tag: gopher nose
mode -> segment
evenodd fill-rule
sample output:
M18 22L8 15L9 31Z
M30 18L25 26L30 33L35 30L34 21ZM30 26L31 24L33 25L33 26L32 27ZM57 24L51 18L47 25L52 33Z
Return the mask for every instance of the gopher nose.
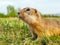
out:
M20 15L20 12L18 12L18 15Z

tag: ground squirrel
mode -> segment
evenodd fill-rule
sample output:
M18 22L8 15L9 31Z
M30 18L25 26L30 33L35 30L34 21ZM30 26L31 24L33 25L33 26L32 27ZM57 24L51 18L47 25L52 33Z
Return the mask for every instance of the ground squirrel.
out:
M60 21L54 19L48 18L50 19L46 19L42 17L40 12L33 8L27 8L29 7L25 8L19 11L18 13L19 19L21 19L28 24L29 27L32 35L32 38L37 38L38 37L45 36L58 35L60 34Z

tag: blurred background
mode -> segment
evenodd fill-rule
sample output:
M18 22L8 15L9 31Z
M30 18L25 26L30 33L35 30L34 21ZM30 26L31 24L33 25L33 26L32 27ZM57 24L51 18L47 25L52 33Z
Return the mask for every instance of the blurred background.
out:
M17 16L15 15L17 15L16 12L20 9L27 7L35 8L40 12L43 14L45 14L49 15L47 14L60 16L60 7L59 3L60 5L60 0L0 0L0 15L11 15L9 14Z

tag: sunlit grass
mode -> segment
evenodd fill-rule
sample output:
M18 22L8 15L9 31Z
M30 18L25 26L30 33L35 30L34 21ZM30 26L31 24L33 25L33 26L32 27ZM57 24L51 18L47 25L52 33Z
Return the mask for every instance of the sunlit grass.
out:
M0 18L0 45L41 45L42 42L42 44L53 45L60 45L60 36L55 36L47 37L43 37L42 36L41 41L39 39L33 40L30 39L31 35L31 34L27 26L24 22L20 20L20 22L18 18ZM59 19L58 18L58 20L59 20Z

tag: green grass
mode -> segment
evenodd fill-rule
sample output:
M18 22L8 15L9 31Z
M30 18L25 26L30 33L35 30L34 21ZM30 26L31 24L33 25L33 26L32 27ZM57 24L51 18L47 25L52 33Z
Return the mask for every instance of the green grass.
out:
M24 22L20 20L20 22L18 18L0 18L0 45L41 45L42 42L42 44L51 45L60 45L60 36L55 36L47 37L43 37L39 40L40 39L32 40L30 39L31 35L31 34L27 26ZM58 20L60 20L59 18Z

